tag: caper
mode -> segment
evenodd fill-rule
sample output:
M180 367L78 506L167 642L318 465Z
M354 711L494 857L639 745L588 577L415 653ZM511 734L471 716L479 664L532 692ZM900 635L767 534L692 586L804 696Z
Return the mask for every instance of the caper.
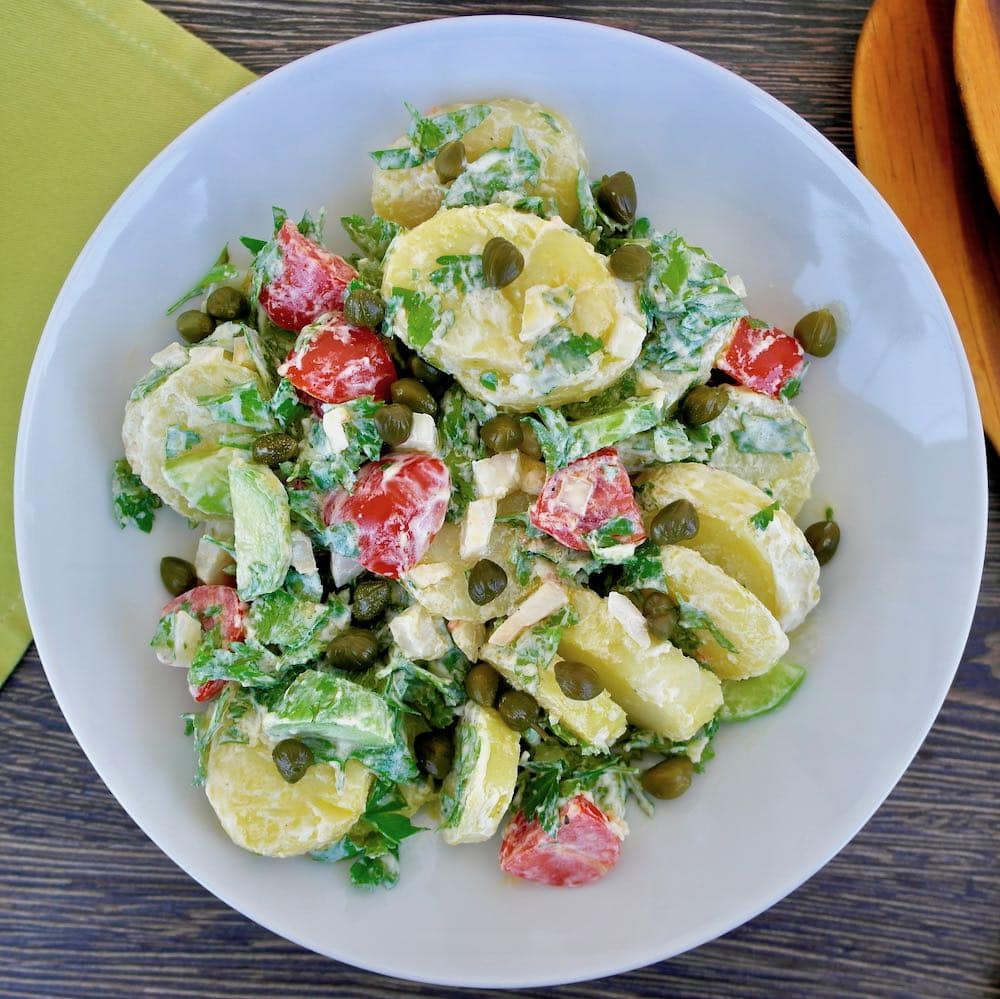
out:
M611 255L609 259L609 265L615 276L622 280L631 282L643 280L647 275L652 265L652 258L648 250L640 244L630 243L618 247Z
M379 657L379 644L374 634L368 630L351 627L336 637L329 643L327 651L327 660L331 666L350 671L360 671L372 666Z
M380 327L385 317L385 306L379 295L366 288L355 288L349 292L344 302L343 308L344 316L351 325L358 327L364 327L375 330Z
M482 266L485 282L490 287L499 289L513 282L522 272L524 265L523 255L514 244L502 237L493 237L485 245L482 256Z
M645 770L641 778L642 787L646 792L659 799L672 799L678 797L688 790L691 784L695 766L687 756L673 756Z
M480 438L492 454L519 449L522 444L524 435L520 421L516 418L505 414L501 414L487 421L480 430Z
M829 562L838 549L841 531L838 525L833 519L814 523L805 530L805 537L821 566Z
M428 775L439 780L443 780L451 770L454 753L453 739L447 732L438 730L420 733L414 740L414 751L421 770Z
M291 738L280 741L274 748L272 755L273 761L280 775L287 783L294 784L300 780L314 762L314 758L311 748L299 739Z
M463 169L466 151L463 143L460 139L446 142L439 150L434 161L435 172L442 184L446 184L457 178Z
M234 320L246 315L250 306L246 297L239 289L228 286L222 286L215 289L208 297L205 304L207 313L214 318L224 320Z
M534 724L537 718L539 707L536 699L526 692L515 690L509 690L502 695L498 704L497 709L505 723L511 728L519 732L524 732Z
M162 582L169 593L174 596L178 596L196 586L198 582L194 566L189 562L178 557L168 556L161 559L160 564L160 574Z
M481 559L471 568L468 579L468 591L470 599L476 604L480 606L486 605L498 597L505 589L508 583L507 575L504 569L496 563L488 559Z
M391 446L396 446L402 443L410 436L413 423L413 413L408 407L400 403L392 403L377 410L373 417L383 441Z
M374 621L383 615L390 602L391 587L388 581L381 579L372 579L359 582L355 588L352 605L352 619L360 623L367 624Z
M434 415L437 409L437 404L433 396L426 387L414 378L401 378L391 385L390 391L393 402L405 405L413 412Z
M598 696L604 689L596 671L588 665L580 662L565 660L561 660L555 665L554 672L557 683L563 694L570 699L580 701L588 701Z
M647 628L656 637L663 640L670 640L679 620L679 613L674 607L651 615L647 615Z
M176 321L176 327L178 332L184 340L190 343L198 343L211 334L215 326L213 318L206 313L199 310L189 310L180 314Z
M479 663L471 668L465 678L465 689L469 697L475 702L485 707L492 707L496 700L500 685L500 675L493 667L485 663Z
M691 426L699 426L716 419L726 408L728 404L728 397L723 388L703 385L697 387L688 393L681 405L681 411L684 421Z
M820 309L809 313L802 317L795 326L794 334L806 352L815 356L824 357L829 355L835 347L837 339L837 326L835 318L829 309Z
M675 607L674 601L665 593L655 590L647 590L643 598L642 610L646 617L650 617L672 611Z
M298 449L298 444L294 438L285 433L278 432L262 435L255 440L252 449L252 455L255 462L265 465L274 466L294 458Z
M522 453L536 460L542 458L542 451L536 434L534 429L530 423L521 423L522 437L522 441L519 447Z
M450 379L446 373L431 365L418 355L415 354L410 360L409 367L412 374L416 379L433 389L444 387Z
M656 544L661 546L675 544L695 537L699 528L699 521L697 511L691 502L682 498L669 503L658 512L650 524L649 537Z
M621 171L609 176L604 177L597 191L596 198L598 205L605 214L614 221L623 224L629 224L636 218L637 198L634 180L627 172Z

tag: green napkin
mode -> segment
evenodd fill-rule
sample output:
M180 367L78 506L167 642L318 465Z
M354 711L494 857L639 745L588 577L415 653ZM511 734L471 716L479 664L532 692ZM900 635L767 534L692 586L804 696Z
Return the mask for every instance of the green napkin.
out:
M4 347L0 374L0 685L4 682L30 642L29 626L20 593L15 556L12 513L12 468L21 400L31 360L49 310L71 264L106 210L142 167L189 124L255 76L139 0L15 0L6 4L0 40L0 119L4 124L0 155L0 212L5 232L0 269L0 343Z

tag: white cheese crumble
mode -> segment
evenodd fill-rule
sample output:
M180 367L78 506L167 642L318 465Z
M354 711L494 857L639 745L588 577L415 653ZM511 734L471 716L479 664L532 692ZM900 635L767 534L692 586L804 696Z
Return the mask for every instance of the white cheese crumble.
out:
M331 573L335 586L339 588L349 583L363 572L363 566L355 559L332 552L331 557Z
M518 487L520 479L520 452L515 450L500 453L484 459L473 461L473 475L477 497L482 498L503 498Z
M395 642L406 657L416 660L429 660L439 658L449 651L450 645L448 638L438 626L438 620L421 605L415 604L395 617L389 624L389 629Z
M448 622L447 626L454 643L470 662L474 662L478 660L481 648L485 643L486 633L484 624L475 622L454 620Z
M470 502L461 526L460 541L460 557L465 559L481 556L487 552L497 512L497 500L493 498L482 498Z
M304 532L296 529L291 532L291 566L302 575L310 575L318 571L314 553L311 542Z
M501 645L509 644L525 629L537 623L567 604L569 600L567 593L561 586L552 582L545 582L522 602L517 608L493 633L490 638L491 643Z
M202 630L200 622L184 610L178 610L175 614L173 627L174 643L174 666L186 669L191 666L194 656L202 637Z
M178 342L173 342L150 357L150 363L155 367L178 367L186 363L188 355L184 348Z
M344 425L350 420L350 412L344 406L333 406L324 413L322 420L323 429L332 450L337 453L345 451L349 444Z
M416 451L434 454L438 453L438 437L436 425L434 419L431 415L423 413L414 413L410 435L395 449L399 451Z
M607 597L607 605L609 614L620 624L630 638L642 649L649 649L651 641L644 616L627 596L613 590Z

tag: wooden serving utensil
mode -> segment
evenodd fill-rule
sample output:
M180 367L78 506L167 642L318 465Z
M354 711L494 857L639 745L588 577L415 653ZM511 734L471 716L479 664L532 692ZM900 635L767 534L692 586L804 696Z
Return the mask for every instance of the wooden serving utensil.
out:
M976 385L985 429L996 447L1000 448L1000 225L965 126L953 73L952 42L955 0L876 0L863 28L856 53L853 83L854 133L859 166L893 208L921 250L942 288L962 337Z
M954 63L959 92L972 136L995 204L1000 209L1000 0L957 0L954 25Z

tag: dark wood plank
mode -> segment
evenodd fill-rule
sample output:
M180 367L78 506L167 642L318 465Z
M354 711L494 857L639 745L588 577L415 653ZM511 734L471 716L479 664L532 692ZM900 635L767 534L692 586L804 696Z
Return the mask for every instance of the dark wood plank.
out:
M997 831L1000 825L1000 461L991 456L990 544L978 610L957 680L925 745L892 796L855 841L811 881L773 909L722 939L666 963L608 980L550 990L564 997L681 995L690 997L999 996L1000 880ZM99 781L68 731L32 651L0 694L0 854L0 996L41 996L358 997L463 994L380 978L312 955L270 934L223 906L173 866L131 822ZM396 23L451 14L514 11L579 17L625 27L685 46L739 72L787 102L851 154L849 86L853 47L868 3L864 0L680 0L667 4L432 3L409 0L386 3L226 0L156 0L156 5L199 35L256 70L265 71L325 44Z

